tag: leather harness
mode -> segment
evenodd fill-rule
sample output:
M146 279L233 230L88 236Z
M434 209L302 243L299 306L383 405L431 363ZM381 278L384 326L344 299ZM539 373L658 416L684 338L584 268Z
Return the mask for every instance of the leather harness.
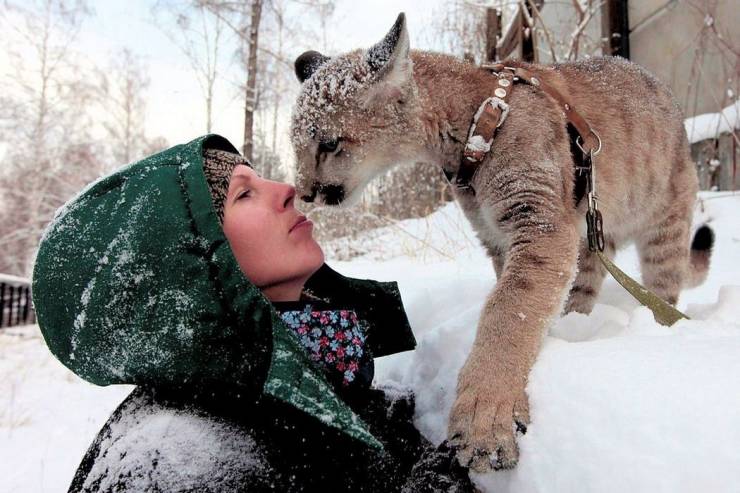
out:
M523 82L539 88L556 102L567 119L575 170L575 207L585 195L589 196L586 219L588 246L617 281L641 303L650 309L659 323L670 326L680 319L688 317L622 272L604 253L603 219L597 205L595 178L593 169L595 156L601 151L602 143L598 135L568 99L556 89L525 68L507 66L501 63L480 66L491 71L498 79L494 95L483 102L474 116L457 175L445 172L449 182L463 192L476 194L471 182L480 164L484 161L491 149L497 129L504 123L509 112L508 99L516 82Z
M504 123L509 112L509 98L515 84L521 82L539 88L556 102L568 121L571 138L572 149L580 149L583 155L573 152L576 171L576 182L575 186L576 206L580 201L589 187L587 181L592 179L592 159L601 149L601 140L583 116L578 112L567 98L551 85L540 79L531 71L521 67L511 67L501 63L480 65L482 69L490 70L498 79L498 86L494 91L494 95L483 102L474 116L469 132L468 138L459 168L453 180L449 175L450 182L458 188L475 193L471 183L473 177L479 166L490 152L497 129Z

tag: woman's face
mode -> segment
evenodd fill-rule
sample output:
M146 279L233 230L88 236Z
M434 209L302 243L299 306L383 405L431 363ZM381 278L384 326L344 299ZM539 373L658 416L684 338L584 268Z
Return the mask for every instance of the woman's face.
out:
M272 301L297 301L305 282L324 262L323 252L312 236L313 223L294 208L295 188L290 185L263 179L250 167L243 165L236 165L233 172L224 206L223 229L241 269L250 281L262 290L266 297Z

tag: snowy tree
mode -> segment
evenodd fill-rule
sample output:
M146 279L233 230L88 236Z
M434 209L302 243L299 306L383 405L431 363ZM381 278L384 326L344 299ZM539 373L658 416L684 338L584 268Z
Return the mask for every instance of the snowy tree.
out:
M1 96L0 137L5 149L0 170L0 253L0 272L23 275L29 272L34 250L41 232L57 208L85 183L99 174L102 165L98 157L104 153L90 136L94 125L91 109L99 96L94 86L97 76L94 67L85 66L74 50L75 40L82 22L90 14L87 5L83 1L41 0L35 2L6 2L0 18L3 45L7 47L10 71L2 75L4 91Z
M503 0L475 1L468 0L457 0L443 5L435 15L436 20L425 33L432 41L443 46L445 52L469 59L477 63L502 60L511 57L546 63L577 59L601 54L603 41L599 22L605 2L596 0L573 0L569 2L548 2L544 0L521 0L514 2Z
M457 0L445 4L435 10L434 22L424 30L423 34L427 39L428 44L440 46L443 52L483 62L486 58L485 48L486 44L486 6L479 2Z
M325 26L334 9L334 2L329 0L255 0L238 2L226 0L197 0L198 4L206 7L223 21L238 39L235 56L242 69L241 78L233 84L243 96L244 106L244 128L242 153L249 158L256 158L259 139L268 139L272 154L282 156L282 160L289 155L287 137L281 130L287 127L287 116L298 89L293 69L293 61L297 53L291 52L291 47L301 46L304 40L315 39L320 34L313 30L305 18L316 15L324 31L323 38L326 39ZM266 169L266 176L278 176ZM286 43L289 35L290 45Z
M146 94L150 81L145 68L130 49L123 49L113 60L109 69L102 75L101 91L104 95L103 104L106 110L107 119L103 124L107 133L107 141L110 147L114 163L121 164L136 160L167 147L167 141L160 139L148 140L144 127L146 112Z
M192 68L203 95L205 106L205 133L211 133L213 122L213 107L216 82L220 75L220 54L226 42L224 38L224 25L221 17L213 13L204 3L197 0L182 2L165 0L155 3L154 12L161 17L160 25L163 31L180 49L187 59Z

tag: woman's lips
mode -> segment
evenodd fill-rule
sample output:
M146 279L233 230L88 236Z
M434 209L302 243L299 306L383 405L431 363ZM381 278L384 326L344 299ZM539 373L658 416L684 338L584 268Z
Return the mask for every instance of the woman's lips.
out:
M289 232L292 232L297 229L300 228L311 226L313 223L304 216L300 216L296 222L291 228Z

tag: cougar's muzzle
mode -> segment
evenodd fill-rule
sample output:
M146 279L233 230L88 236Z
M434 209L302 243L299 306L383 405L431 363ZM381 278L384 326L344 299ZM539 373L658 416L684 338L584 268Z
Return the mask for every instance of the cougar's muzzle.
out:
M311 189L311 193L306 195L301 195L301 200L307 203L309 203L313 202L316 197L318 189L318 188L315 184Z
M311 189L311 193L308 195L304 195L300 198L305 202L313 202L318 196L322 203L328 205L339 205L345 198L345 189L343 185L314 183Z
M319 193L323 198L324 203L328 205L338 205L344 200L345 196L345 190L343 185L338 185L328 184L319 187Z

